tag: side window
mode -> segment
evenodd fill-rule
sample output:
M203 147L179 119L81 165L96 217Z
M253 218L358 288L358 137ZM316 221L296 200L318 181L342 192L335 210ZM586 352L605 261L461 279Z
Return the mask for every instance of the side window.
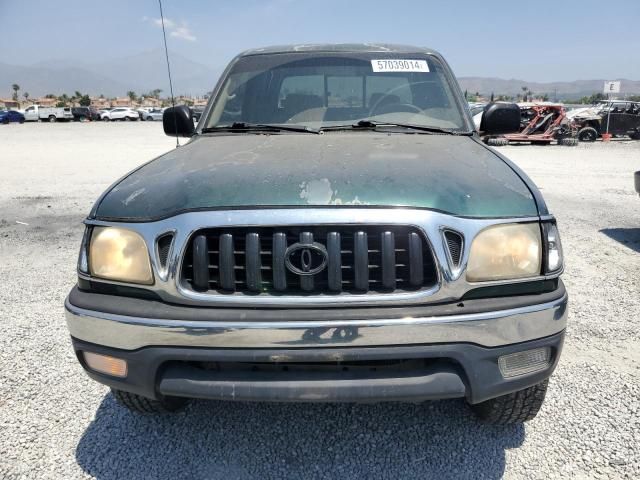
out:
M404 76L366 76L366 85L367 99L366 106L370 108L386 97L389 103L413 103L412 94L409 84L408 78Z
M28 107L25 111L26 112L30 112L35 110L35 107L33 106Z
M328 107L364 107L362 76L329 76L327 79L328 101Z

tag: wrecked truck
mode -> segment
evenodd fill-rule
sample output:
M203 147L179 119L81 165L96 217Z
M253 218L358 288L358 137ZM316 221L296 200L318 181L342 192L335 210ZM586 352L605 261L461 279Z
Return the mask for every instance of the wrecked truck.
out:
M578 140L585 142L592 142L601 137L603 133L607 132L614 136L627 136L635 140L640 140L640 102L635 102L619 100L612 100L610 101L602 101L591 107L582 109L578 109L568 112L567 117L578 131Z

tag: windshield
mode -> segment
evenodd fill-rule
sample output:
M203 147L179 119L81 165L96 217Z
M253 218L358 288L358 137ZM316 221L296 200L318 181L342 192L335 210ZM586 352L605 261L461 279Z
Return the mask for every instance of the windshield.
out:
M350 126L362 120L369 120L378 123L399 123L459 131L468 130L443 66L436 57L424 54L355 53L351 54L319 53L299 53L246 56L239 59L224 80L205 125L207 129L229 126L235 123L270 125L298 125L316 129L341 125Z

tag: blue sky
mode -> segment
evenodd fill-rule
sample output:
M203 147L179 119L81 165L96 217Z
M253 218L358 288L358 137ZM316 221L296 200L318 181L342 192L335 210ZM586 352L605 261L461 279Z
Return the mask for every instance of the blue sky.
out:
M494 1L364 0L214 0L163 0L165 17L169 19L169 48L205 65L219 68L244 49L272 44L324 42L381 42L426 45L443 53L458 76L479 76L523 79L533 81L552 81L603 78L621 78L640 79L640 0L603 1L583 0L557 0L553 2ZM26 65L49 59L85 59L118 58L161 47L162 37L155 20L159 17L157 0L0 0L0 22L3 39L0 48L0 62ZM53 36L46 31L45 25L55 25Z

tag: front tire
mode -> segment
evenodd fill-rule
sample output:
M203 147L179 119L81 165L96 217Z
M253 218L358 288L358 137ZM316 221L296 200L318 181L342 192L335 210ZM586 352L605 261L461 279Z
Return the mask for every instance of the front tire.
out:
M584 142L595 142L598 137L598 133L596 129L592 127L585 127L580 129L578 133L578 137L579 141Z
M187 404L188 400L184 398L176 397L163 397L159 400L154 400L132 393L111 388L111 392L118 403L124 406L134 413L143 414L158 414L175 412Z
M559 140L559 144L561 145L568 146L577 146L578 144L578 139L573 137L564 137Z
M544 381L528 388L482 402L471 406L472 410L479 419L485 423L501 425L516 424L532 420L537 415L544 401L548 385L548 379Z
M499 137L497 138L489 138L487 142L488 145L493 146L506 146L510 143L509 142L506 138Z

